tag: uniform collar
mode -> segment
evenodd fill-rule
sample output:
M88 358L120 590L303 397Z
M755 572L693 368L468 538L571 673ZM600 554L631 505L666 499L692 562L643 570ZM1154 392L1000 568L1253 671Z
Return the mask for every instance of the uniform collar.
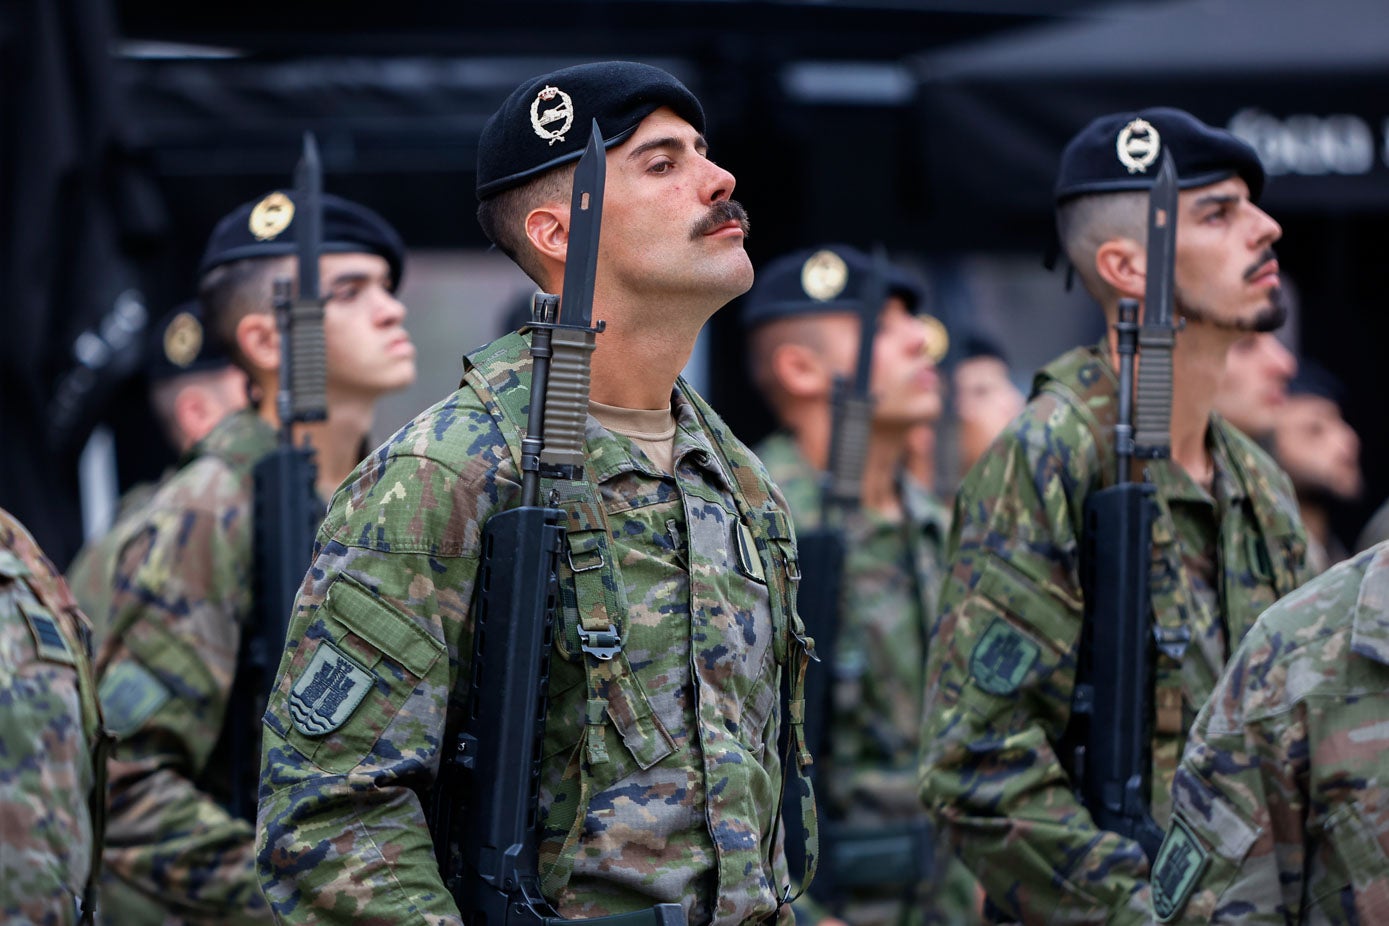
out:
M1382 544L1362 555L1368 559L1352 616L1352 650L1356 653L1389 666L1389 544Z

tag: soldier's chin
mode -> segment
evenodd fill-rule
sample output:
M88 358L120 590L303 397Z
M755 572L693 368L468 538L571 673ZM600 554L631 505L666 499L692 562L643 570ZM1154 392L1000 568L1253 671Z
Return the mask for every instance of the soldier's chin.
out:
M1286 305L1278 295L1282 290L1274 290L1274 297L1269 305L1260 310L1251 321L1249 330L1259 333L1270 333L1278 330L1286 323L1288 316L1288 310Z

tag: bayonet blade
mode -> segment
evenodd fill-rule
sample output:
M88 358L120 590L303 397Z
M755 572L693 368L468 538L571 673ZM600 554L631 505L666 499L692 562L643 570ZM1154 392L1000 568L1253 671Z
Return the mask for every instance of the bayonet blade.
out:
M1176 336L1173 300L1178 197L1178 177L1169 151L1164 150L1156 179L1150 192L1145 293L1143 321L1138 333L1138 358L1137 385L1134 398L1134 455L1139 458L1164 458L1170 456L1170 431L1173 377L1172 355Z
M1175 262L1176 221L1178 201L1178 179L1170 152L1163 150L1159 170L1150 194L1148 221L1147 266L1145 296L1144 327L1158 327L1171 328L1173 321L1173 277Z
M571 203L569 240L559 318L561 325L588 328L592 323L593 298L606 171L606 162L602 136L595 118L592 123L589 142L576 168Z
M297 226L296 243L297 247L300 300L315 301L320 299L319 270L319 258L322 240L322 172L316 139L312 132L305 132L301 158L295 169L295 184L298 201L296 210Z
M888 262L884 248L880 244L874 247L871 257L870 272L865 284L860 309L860 339L853 394L861 398L868 398L874 345L878 324L878 318L887 295Z

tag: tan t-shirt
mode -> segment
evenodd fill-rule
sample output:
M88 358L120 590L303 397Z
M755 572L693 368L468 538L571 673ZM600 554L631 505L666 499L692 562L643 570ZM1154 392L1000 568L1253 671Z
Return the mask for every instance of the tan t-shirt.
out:
M631 409L607 405L590 400L589 412L603 427L612 432L626 437L635 443L662 472L673 475L673 451L676 422L669 405L663 409Z

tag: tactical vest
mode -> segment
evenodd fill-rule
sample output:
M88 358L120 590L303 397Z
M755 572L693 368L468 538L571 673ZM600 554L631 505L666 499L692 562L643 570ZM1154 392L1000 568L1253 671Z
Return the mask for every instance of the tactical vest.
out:
M92 836L90 867L81 899L81 924L94 923L97 886L100 875L107 809L107 757L111 740L104 727L94 681L90 632L72 600L66 600L54 581L44 581L23 558L8 550L0 549L0 602L8 596L27 622L34 637L37 656L43 660L70 666L76 676L83 738L88 745L93 777L92 790L88 799Z
M1169 746L1184 737L1182 659L1192 639L1190 616L1199 613L1192 581L1180 552L1178 534L1167 499L1156 492L1158 514L1153 526L1153 552L1149 581L1158 654L1154 667L1155 733L1169 737L1168 747L1154 750L1154 772L1169 782L1179 758L1179 749ZM1114 432L1118 411L1117 376L1099 348L1075 348L1041 370L1033 382L1033 396L1043 392L1060 400L1085 423L1097 450L1098 482L1086 491L1095 491L1115 484L1117 463ZM1227 426L1211 424L1217 441L1222 442L1233 471L1229 475L1243 488L1251 506L1258 534L1245 537L1252 561L1261 564L1268 585L1279 598L1298 587L1306 546L1296 519L1266 493L1250 489L1257 482L1242 460L1248 439ZM1231 653L1257 614L1243 615L1242 627L1227 625L1227 645Z
M569 881L578 833L571 824L585 815L589 801L605 784L596 784L586 770L608 764L603 726L613 726L612 715L624 718L621 738L645 766L661 760L664 737L652 707L621 646L625 610L611 532L599 489L586 470L580 480L541 479L541 502L566 513L565 552L560 565L561 612L555 637L555 653L568 663L582 663L586 688L585 729L580 743L588 761L582 765L578 804L551 807L550 828L568 828L572 835L561 849L541 847L542 890L551 897ZM738 548L740 557L755 556L767 581L775 662L789 673L788 726L782 768L784 796L787 766L793 758L798 783L794 796L805 834L807 865L799 889L811 883L819 851L814 799L807 770L812 761L804 739L804 678L813 648L795 609L795 592L800 578L791 519L772 499L767 484L758 476L761 466L696 392L680 379L676 386L691 405L719 455L725 472L733 476L733 494L738 516L755 549ZM462 386L471 387L498 425L519 473L521 469L521 439L526 430L531 389L529 371L516 368L529 353L529 339L513 332L465 357ZM790 891L787 885L780 900L790 902ZM780 807L773 826L781 826Z

